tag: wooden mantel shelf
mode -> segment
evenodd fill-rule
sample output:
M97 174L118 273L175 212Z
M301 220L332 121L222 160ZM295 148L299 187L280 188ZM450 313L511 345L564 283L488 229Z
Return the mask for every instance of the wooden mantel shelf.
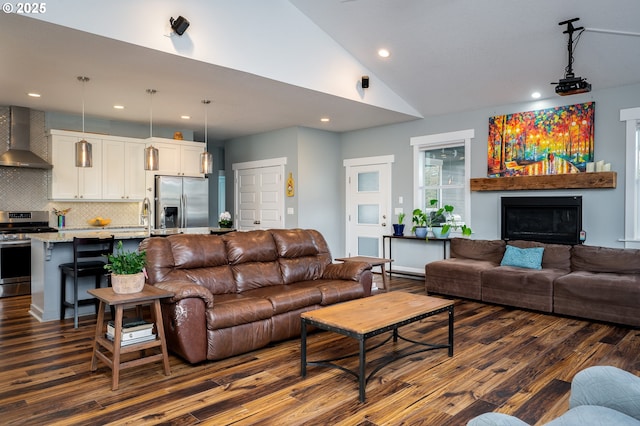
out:
M577 189L616 188L617 176L616 172L602 172L550 175L530 176L521 176L490 178L474 178L470 179L470 187L471 191L498 191L521 190L571 189Z

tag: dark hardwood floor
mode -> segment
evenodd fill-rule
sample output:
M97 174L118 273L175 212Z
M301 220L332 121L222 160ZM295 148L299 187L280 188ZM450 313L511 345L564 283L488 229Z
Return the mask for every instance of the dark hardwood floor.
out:
M516 415L530 424L543 424L567 410L571 378L580 370L590 365L612 365L640 374L640 333L634 329L462 300L455 300L455 353L450 359L445 350L432 351L402 359L380 370L368 384L365 404L358 402L357 384L352 376L336 369L309 367L306 379L300 377L300 345L296 339L221 361L190 365L171 354L172 375L164 377L160 363L122 371L119 391L110 391L111 373L102 363L96 372L89 371L95 316L82 318L79 329L74 329L72 320L39 323L28 314L29 296L0 299L0 423L6 425L193 424L236 425L462 425L479 413L495 410ZM326 332L318 332L309 337L309 358L326 356L356 350L353 340ZM446 313L410 325L401 330L407 337L445 343L447 334ZM393 290L424 294L424 282L392 277ZM372 363L385 357L384 346L367 356ZM357 359L343 361L345 366L355 367ZM408 343L399 341L396 350L408 347Z

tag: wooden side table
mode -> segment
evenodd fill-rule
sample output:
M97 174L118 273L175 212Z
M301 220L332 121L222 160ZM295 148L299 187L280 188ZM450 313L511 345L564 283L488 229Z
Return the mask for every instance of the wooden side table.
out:
M391 262L393 262L393 259L383 258L370 257L366 256L357 256L353 257L336 258L335 260L345 262L364 262L368 263L372 265L372 267L378 266L381 268L381 272L383 281L384 290L388 292L390 290L385 269L385 266L388 262L391 266Z
M116 294L111 287L87 290L87 292L95 297L100 301L98 310L94 346L91 364L91 371L96 371L98 358L112 369L112 390L118 390L120 370L162 360L165 375L170 375L170 368L161 312L160 299L174 296L173 293L146 284L141 292L129 294ZM157 335L155 340L129 345L121 346L121 337L124 306L151 305L151 310L155 324ZM115 307L115 333L113 342L105 337L105 328L104 313L106 304ZM121 355L140 351L140 357L125 361L121 361ZM160 353L145 356L144 350L160 347Z

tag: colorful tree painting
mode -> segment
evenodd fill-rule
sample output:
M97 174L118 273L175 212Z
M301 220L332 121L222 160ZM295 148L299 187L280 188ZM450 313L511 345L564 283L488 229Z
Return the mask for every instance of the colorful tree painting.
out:
M593 162L594 136L594 122L595 102L586 103L490 117L488 137L488 176L493 177L574 173L585 172L587 162Z

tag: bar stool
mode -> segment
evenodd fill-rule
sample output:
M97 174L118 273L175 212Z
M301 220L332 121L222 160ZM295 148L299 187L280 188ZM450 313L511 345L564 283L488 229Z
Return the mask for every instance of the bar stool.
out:
M78 328L78 307L82 305L94 304L97 310L98 300L94 298L88 299L78 299L78 277L95 276L95 288L100 288L101 278L107 275L108 271L103 268L107 261L106 256L113 253L114 241L113 235L103 238L73 238L73 247L74 259L72 263L64 263L59 265L61 273L61 292L60 319L64 320L67 307L74 309L74 328ZM67 276L73 277L73 301L67 301Z

